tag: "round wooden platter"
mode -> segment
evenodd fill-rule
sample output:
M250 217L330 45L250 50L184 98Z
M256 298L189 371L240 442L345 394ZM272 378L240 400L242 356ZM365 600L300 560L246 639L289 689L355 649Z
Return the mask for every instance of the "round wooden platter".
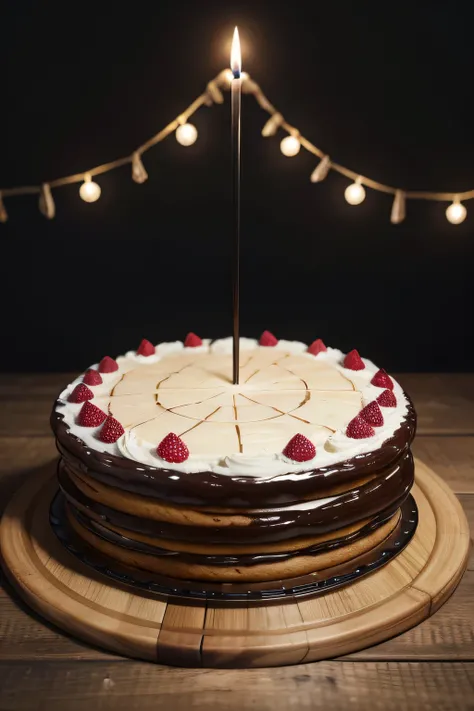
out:
M123 655L179 666L230 667L274 666L319 660L349 653L383 641L414 626L437 610L455 589L466 567L469 550L469 529L462 507L447 485L425 465L416 461L416 483L412 491L419 509L419 524L413 539L401 554L384 567L348 586L313 598L290 598L285 601L255 604L184 600L163 597L117 584L89 568L62 547L49 526L49 505L57 489L54 466L41 477L31 479L18 491L7 507L0 529L0 548L6 574L18 592L34 610L73 635Z

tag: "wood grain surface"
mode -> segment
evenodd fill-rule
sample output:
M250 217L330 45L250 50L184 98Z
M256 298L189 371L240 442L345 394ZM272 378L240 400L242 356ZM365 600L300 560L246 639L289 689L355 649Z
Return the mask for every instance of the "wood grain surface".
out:
M4 580L0 594L0 708L4 711L38 709L59 710L172 708L177 710L194 709L312 709L330 705L334 711L350 709L474 709L474 558L472 551L467 571L451 598L432 617L394 639L336 660L260 670L199 670L174 668L127 660L76 641L40 619L20 602ZM405 374L398 377L414 401L419 417L419 429L414 451L458 493L472 533L474 526L474 374ZM56 454L48 423L52 400L73 374L21 375L0 375L0 508L26 478L44 470Z

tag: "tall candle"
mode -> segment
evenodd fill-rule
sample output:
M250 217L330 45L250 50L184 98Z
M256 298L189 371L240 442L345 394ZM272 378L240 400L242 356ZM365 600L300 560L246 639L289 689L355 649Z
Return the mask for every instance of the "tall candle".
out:
M233 218L233 384L239 384L239 348L240 314L239 282L240 278L240 181L241 147L241 54L239 36L237 27L235 27L231 51L231 68L233 77L231 83L231 98L232 174Z

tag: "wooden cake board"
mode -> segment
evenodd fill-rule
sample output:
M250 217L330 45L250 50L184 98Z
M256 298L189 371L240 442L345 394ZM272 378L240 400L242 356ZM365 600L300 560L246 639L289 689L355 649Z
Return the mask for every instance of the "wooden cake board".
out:
M16 494L7 507L0 528L0 546L5 572L18 593L34 610L64 630L91 643L123 655L173 665L203 667L249 667L287 665L339 656L379 643L414 626L435 612L455 589L466 567L470 544L468 524L460 503L446 484L425 465L416 461L416 483L412 491L419 510L419 523L415 535L404 551L384 567L345 587L310 599L291 597L284 602L234 603L170 598L120 585L88 567L65 549L54 535L49 523L49 505L56 491L55 467L40 477L29 480Z

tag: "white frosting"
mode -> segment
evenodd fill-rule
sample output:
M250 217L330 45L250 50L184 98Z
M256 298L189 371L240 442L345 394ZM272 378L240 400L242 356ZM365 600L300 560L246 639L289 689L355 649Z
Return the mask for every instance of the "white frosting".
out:
M407 401L399 384L392 378L397 405L392 408L381 407L385 424L375 429L375 436L359 440L348 438L345 433L347 424L364 406L378 397L383 390L369 383L378 368L370 360L364 359L365 369L358 372L343 367L344 353L331 347L316 356L307 353L307 346L301 342L280 340L276 347L262 347L253 339L240 338L241 364L241 384L237 386L230 382L232 338L225 338L188 349L180 342L158 344L154 355L145 358L131 351L116 359L119 367L114 373L101 374L104 383L90 387L94 394L92 403L117 418L124 425L125 433L115 444L103 444L98 437L101 428L80 427L75 420L84 403L69 403L68 397L76 385L82 381L83 373L61 393L57 407L69 429L91 449L121 456L155 468L170 468L187 473L210 471L235 477L244 476L267 478L284 475L290 480L318 467L329 466L359 454L378 449L399 427L407 413ZM190 450L190 457L181 464L168 464L157 455L157 445L170 430L180 435ZM310 461L299 463L290 460L281 453L285 445L299 431L316 445L316 456Z

